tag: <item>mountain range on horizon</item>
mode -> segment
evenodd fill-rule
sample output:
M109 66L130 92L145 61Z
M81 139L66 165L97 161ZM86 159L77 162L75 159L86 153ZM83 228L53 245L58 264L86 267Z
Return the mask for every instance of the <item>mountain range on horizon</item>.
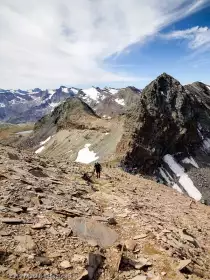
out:
M103 90L98 87L93 87L85 89L80 89L72 87L70 88L62 86L60 88L43 90L36 88L32 90L8 90L0 89L0 121L4 122L15 123L33 122L36 121L46 114L50 113L57 106L71 96L78 96L93 108L99 115L104 116L111 117L117 113L115 112L122 112L124 106L130 104L129 97L132 93L138 95L141 91L134 87L129 87L122 89L118 89L106 87Z

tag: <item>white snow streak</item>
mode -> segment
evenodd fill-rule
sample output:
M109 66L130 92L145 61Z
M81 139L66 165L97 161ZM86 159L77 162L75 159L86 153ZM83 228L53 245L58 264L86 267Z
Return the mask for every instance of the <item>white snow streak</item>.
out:
M117 99L119 98L115 99L115 103L116 102L120 105L125 106L125 102L124 99Z
M88 164L92 162L97 160L99 158L94 151L90 151L89 148L92 145L90 144L86 144L83 149L81 149L78 153L77 159L74 161L78 162Z
M209 152L210 150L210 139L208 138L206 138L203 142L203 149L207 152Z
M50 107L54 108L51 110L52 112L53 110L53 109L59 105L61 104L61 102L57 102L56 104L56 102L52 102L50 105Z
M83 91L87 96L96 101L99 99L100 92L96 90L96 89L92 87L92 88L87 89L83 89Z
M171 170L175 173L178 178L179 176L179 182L183 187L190 197L194 198L196 200L200 200L202 197L201 193L199 191L194 185L192 181L184 170L182 166L176 162L174 158L169 154L168 154L164 156L163 160L167 163Z
M187 158L186 158L182 160L183 163L192 164L194 167L199 168L199 167L195 160L191 157Z
M181 193L183 193L179 186L177 184L173 184L172 187L174 189Z
M181 193L183 193L181 189L178 185L174 183L173 178L171 177L169 173L161 168L159 168L160 173L164 179L165 179L167 183L171 185L171 187ZM172 185L173 182L174 184Z
M67 93L69 92L68 88L62 88L62 92Z
M49 95L50 94L49 98L50 100L56 91L54 90L48 90Z
M19 97L21 96L16 96L16 99L17 97L20 101L27 102L27 100L23 98Z
M1 108L6 107L4 103L0 103L0 106Z
M205 85L207 86L206 87L210 90L210 86Z
M35 151L36 154L40 153L46 148L43 146L41 147Z
M40 145L44 145L46 143L50 140L52 136L50 136L45 140L40 142Z
M204 139L204 137L201 132L200 129L197 129L198 134L203 141Z
M166 180L166 182L170 184L171 182L169 178L166 174L162 168L159 168L160 173L162 177Z
M49 90L48 89L48 93L52 95L55 93L55 90L51 90L53 89Z
M18 134L22 135L29 134L33 132L33 130L29 130L25 131L21 131L16 133L17 134L20 135Z
M114 95L118 93L119 90L112 88L110 88L108 89L110 93Z
M184 174L184 168L176 162L174 158L169 154L168 154L164 156L163 159L168 165L170 168L176 175L177 176L179 177Z
M77 94L79 90L74 88L71 88L71 91L75 94Z

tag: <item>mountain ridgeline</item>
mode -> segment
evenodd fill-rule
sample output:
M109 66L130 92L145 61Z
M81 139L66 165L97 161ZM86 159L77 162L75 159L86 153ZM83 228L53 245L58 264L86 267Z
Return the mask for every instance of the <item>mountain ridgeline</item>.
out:
M164 155L170 153L182 152L187 154L192 152L201 145L202 141L198 128L203 131L202 132L207 138L210 126L210 112L205 102L205 93L198 98L193 92L189 90L189 86L184 87L176 80L170 76L164 73L151 83L144 89L138 102L129 112L125 124L125 133L122 140L122 146L124 142L130 143L126 146L128 151L125 158L125 164L138 167L143 171L148 172L152 172ZM121 144L117 147L121 150Z
M118 145L117 150L123 157L122 165L126 168L135 168L141 173L154 176L161 178L164 182L181 192L187 193L192 197L198 200L202 198L210 202L210 190L209 186L210 182L209 169L210 159L209 155L210 149L210 111L208 106L210 90L209 87L201 83L197 83L187 86L183 86L174 78L164 73L151 83L144 89L138 102L127 115L124 126L124 133L121 140Z
M126 108L132 105L139 97L141 91L134 87L129 87L121 89L107 88L101 89L98 87L93 87L86 89L70 88L63 86L57 89L43 90L38 88L26 91L20 90L6 90L0 89L0 121L3 122L14 123L35 122L45 115L50 113L58 106L70 97L78 97L89 105L97 114L106 118L112 117L124 112Z

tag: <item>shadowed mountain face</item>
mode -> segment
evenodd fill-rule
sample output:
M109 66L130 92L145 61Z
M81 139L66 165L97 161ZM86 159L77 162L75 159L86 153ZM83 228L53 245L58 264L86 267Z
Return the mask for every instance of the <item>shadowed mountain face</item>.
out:
M191 171L191 178L196 174L197 183L200 171L207 176L206 182L210 182L208 172L205 168L209 166L210 160L209 154L210 118L210 112L208 108L208 95L210 91L206 85L200 84L198 88L197 83L189 86L184 87L176 80L172 77L164 73L151 83L143 90L140 100L129 113L125 123L125 127L123 136L118 146L118 152L124 155L123 164L128 167L135 168L141 172L151 175L155 172L160 176L170 185L177 184L180 191L189 192L185 187L189 183L188 178L185 183L179 183L183 180L183 176L188 176L185 170ZM204 192L206 198L210 199L210 189L205 187L200 182L198 187L203 194ZM193 156L197 164L192 165L190 161ZM195 194L190 193L193 198L193 194L197 199L201 197L199 193ZM203 90L205 85L205 91ZM195 172L192 172L193 168Z

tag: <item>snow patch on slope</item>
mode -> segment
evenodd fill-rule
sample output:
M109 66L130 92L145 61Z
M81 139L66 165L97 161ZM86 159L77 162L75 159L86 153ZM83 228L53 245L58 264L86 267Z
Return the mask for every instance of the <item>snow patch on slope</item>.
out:
M76 94L77 94L79 90L74 88L70 88L73 93Z
M97 160L99 158L94 151L90 151L89 148L92 145L90 144L86 144L83 149L81 149L78 153L77 159L74 161L77 162L88 164L92 162Z
M52 136L50 136L45 140L40 142L40 145L44 145L45 144L50 140Z
M50 105L51 108L52 106L51 113L53 111L55 107L59 106L61 103L62 102L59 102L55 103L57 102L52 102Z
M83 92L90 98L96 101L98 101L100 93L99 91L92 87L88 89L83 89Z
M3 103L0 103L0 107L2 108L7 106Z
M113 88L109 88L108 91L113 95L117 94L119 90Z
M190 164L197 168L199 168L199 167L196 161L191 157L187 158L184 158L182 161L183 163Z
M179 182L188 194L188 195L196 200L200 200L202 197L201 193L200 192L194 185L192 181L189 177L187 173L185 173L184 169L181 165L177 163L173 156L169 154L168 154L164 156L163 159L167 164L171 170L175 173L178 178L179 176Z
M62 92L67 93L69 92L68 88L64 87L66 88L62 88Z
M210 139L208 138L206 138L203 142L203 148L205 152L206 150L207 154L210 150Z
M176 184L175 184L173 179L169 173L168 174L167 170L162 169L164 168L159 168L159 170L161 175L170 186L171 184L171 187L181 193L183 193L183 192L180 187Z
M124 106L125 106L125 102L124 99L121 99L117 98L116 100L115 98L115 103L116 101L119 105Z
M51 96L49 98L50 100L56 91L54 90L48 90L49 95Z
M34 152L37 154L38 154L42 152L45 148L43 145L42 147L41 147Z

